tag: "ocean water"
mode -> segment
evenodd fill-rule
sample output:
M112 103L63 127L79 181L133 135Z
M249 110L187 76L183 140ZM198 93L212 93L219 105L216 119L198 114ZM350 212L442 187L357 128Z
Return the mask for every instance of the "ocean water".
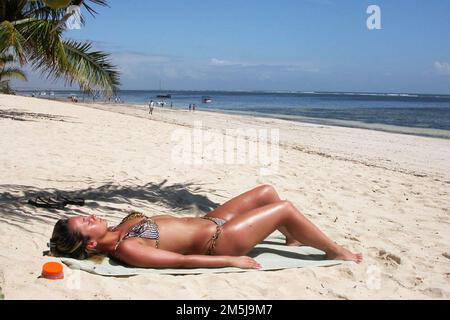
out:
M118 92L118 96L122 102L147 105L150 100L159 101L165 101L168 105L172 103L174 107L187 109L189 104L195 103L198 110L202 110L243 114L279 118L316 123L365 128L386 131L446 138L450 138L450 95L399 94L385 93L377 93L293 92L234 92L212 91L143 91L126 90ZM71 94L76 94L81 100L84 95L75 91L55 91L55 97L66 97ZM162 99L155 97L160 94L171 94L171 99ZM212 99L212 103L202 103L202 96L207 96ZM85 97L86 101L92 101L92 98ZM31 91L21 93L29 95Z

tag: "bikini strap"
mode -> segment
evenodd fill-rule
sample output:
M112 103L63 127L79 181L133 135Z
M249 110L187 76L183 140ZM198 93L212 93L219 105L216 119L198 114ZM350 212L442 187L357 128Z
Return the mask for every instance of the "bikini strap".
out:
M116 252L118 247L119 247L120 243L121 243L123 239L124 238L120 239L119 240L116 244L114 250L114 252Z
M134 211L130 213L124 218L122 220L118 225L111 229L113 231L125 222L131 219L137 218L141 218L146 217L145 214L144 214L140 212ZM114 251L116 251L121 242L126 238L129 233L128 231L127 234L118 241L114 249Z
M146 217L144 216L146 215L141 212L134 211L129 214L122 220L120 224L121 224L131 219L137 218L141 218Z
M122 220L119 224L114 227L111 227L110 230L113 231L118 227L124 223L125 222L131 219L137 218L141 218L146 217L145 214L144 214L140 212L134 211L130 213L124 218Z

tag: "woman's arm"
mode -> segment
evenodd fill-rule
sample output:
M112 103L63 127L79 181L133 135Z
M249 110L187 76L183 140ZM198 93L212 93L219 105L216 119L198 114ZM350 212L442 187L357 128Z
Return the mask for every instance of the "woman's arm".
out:
M247 256L219 256L197 255L184 255L184 261L182 267L187 268L192 268L225 267L236 267L244 269L258 269L262 267L253 259Z
M137 267L164 268L208 268L235 267L248 269L252 268L255 269L260 268L260 265L252 258L244 256L239 257L231 256L219 256L197 255L184 255L164 250L149 247L141 244L137 241L124 241L118 249L115 255L120 260L129 265Z

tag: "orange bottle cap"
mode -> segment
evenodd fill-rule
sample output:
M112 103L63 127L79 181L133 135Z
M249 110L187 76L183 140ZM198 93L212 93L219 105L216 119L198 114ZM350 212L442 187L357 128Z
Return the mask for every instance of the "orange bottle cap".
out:
M47 279L54 280L62 279L64 278L63 267L61 263L55 262L48 262L43 265L42 272L42 277Z

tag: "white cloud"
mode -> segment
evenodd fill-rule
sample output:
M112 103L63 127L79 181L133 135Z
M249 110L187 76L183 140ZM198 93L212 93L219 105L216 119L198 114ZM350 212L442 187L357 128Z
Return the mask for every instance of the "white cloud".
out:
M243 68L259 68L268 69L266 68L274 69L278 69L279 71L290 72L308 72L315 73L321 71L318 67L313 65L309 63L297 62L291 62L287 61L285 62L263 61L237 61L223 60L215 58L211 58L209 61L209 66L229 66Z
M315 73L320 72L320 69L317 67L311 65L301 64L299 65L295 65L281 66L284 68L280 69L283 71L290 72L302 72Z
M446 62L441 62L437 61L434 63L434 67L437 73L443 75L450 75L450 64Z
M247 60L241 60L223 59L215 57L204 59L195 59L172 55L161 55L129 50L111 50L110 55L112 63L117 66L120 71L122 88L129 89L145 89L158 88L162 82L165 88L176 87L189 89L194 88L222 88L226 89L243 87L248 88L260 88L269 83L283 83L298 82L299 77L319 72L321 71L314 63L299 61ZM42 87L59 89L64 87L63 82L51 83L43 82L37 74L29 83L19 83L17 87ZM99 46L104 44L95 43Z
M212 65L222 66L229 65L234 65L234 63L229 62L229 61L217 59L218 58L211 58L209 64Z

